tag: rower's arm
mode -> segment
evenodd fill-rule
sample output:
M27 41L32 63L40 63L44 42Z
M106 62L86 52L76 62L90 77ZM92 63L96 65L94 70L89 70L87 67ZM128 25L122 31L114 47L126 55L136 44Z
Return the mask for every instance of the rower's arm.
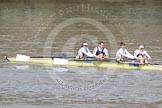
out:
M93 54L94 55L96 55L97 50L97 46L95 49L94 47Z
M106 56L109 56L108 51L105 47L104 52Z
M135 57L126 50L126 54L122 55L128 58L133 59L137 57Z
M134 51L134 56L137 57L138 53L137 54L137 50Z
M90 57L94 57L94 56L89 50L89 48L87 53L84 49L82 52L83 53L87 56Z
M89 57L96 57L96 55L92 54L88 49Z
M146 51L144 52L146 56L150 59L151 59L151 57Z

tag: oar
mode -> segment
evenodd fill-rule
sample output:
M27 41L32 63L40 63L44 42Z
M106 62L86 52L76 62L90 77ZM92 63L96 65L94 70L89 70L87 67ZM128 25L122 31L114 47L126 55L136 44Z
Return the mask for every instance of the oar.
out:
M40 56L30 57L33 58L76 58L74 57L67 57L65 53L62 53L57 56Z
M16 56L16 61L29 61L30 59L31 58L62 58L64 57L56 56L57 57L51 56L40 56L32 57L26 55L18 54ZM75 58L73 57L68 57L71 58ZM67 58L67 57L66 56L66 58Z
M154 63L147 63L150 65L162 65L162 64Z
M34 56L29 58L76 58L74 57L66 57L54 56Z
M59 56L34 56L32 57L26 55L18 54L17 53L16 60L17 61L29 61L30 59L31 58L62 58L66 59L69 58L73 58L73 59L76 57L66 57L66 55L61 56L63 55ZM87 60L75 60L78 61L114 61L112 60L116 61L116 58L110 58L102 60L98 60L94 57L87 57ZM127 59L130 60L137 60L135 59Z
M95 59L75 59L71 61L115 61L116 63L116 58L112 58L104 59L97 59L93 57ZM128 59L131 60L137 60L135 59ZM89 58L89 57L88 56L88 58Z
M29 61L30 57L30 56L23 55L21 54L17 54L16 57L16 61Z
M17 54L16 57L16 61L26 62L30 60L30 58L45 58L44 56L34 57L32 57L20 54ZM54 58L53 63L55 64L59 64L64 65L68 63L68 60L66 59L62 59L62 57L56 57L58 58L54 57L46 57L47 58ZM7 56L6 59L7 61Z

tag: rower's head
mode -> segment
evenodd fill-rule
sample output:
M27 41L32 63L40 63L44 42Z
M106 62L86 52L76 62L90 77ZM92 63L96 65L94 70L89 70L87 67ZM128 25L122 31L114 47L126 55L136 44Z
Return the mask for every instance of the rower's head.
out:
M126 46L124 42L121 42L120 45L121 48L125 48L125 46Z
M105 42L101 41L100 40L99 45L100 48L104 48L104 43Z
M139 45L139 50L143 50L144 49L144 45Z
M87 47L88 45L88 43L87 42L83 42L82 45L82 47Z

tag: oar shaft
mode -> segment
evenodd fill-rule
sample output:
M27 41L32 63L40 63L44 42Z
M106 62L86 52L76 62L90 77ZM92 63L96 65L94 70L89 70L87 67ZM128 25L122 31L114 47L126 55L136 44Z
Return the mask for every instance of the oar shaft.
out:
M36 56L34 57L35 56L29 58L76 58L74 57L66 57L54 56Z
M71 57L73 56L69 57L65 57L55 56L34 56L29 58L77 58L75 57ZM116 60L116 58L107 58L109 59L104 59L107 60ZM88 58L92 58L97 59L94 57L87 57L88 60ZM127 59L130 60L137 60L135 59Z

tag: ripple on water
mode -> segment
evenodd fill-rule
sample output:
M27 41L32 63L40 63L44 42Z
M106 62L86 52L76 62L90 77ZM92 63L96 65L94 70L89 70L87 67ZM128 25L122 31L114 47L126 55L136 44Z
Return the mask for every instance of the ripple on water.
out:
M129 106L134 105L137 107L143 106L146 107L152 105L148 103L152 103L159 106L162 98L161 91L162 87L161 83L162 81L161 77L162 77L161 71L149 71L127 70L119 70L113 71L105 69L92 68L70 67L54 67L34 66L28 65L28 68L16 68L17 65L9 64L0 68L0 75L1 73L0 80L0 95L1 93L0 102L2 104L29 104L29 106L34 104L37 105L58 105L62 104L63 106L67 104L71 105L88 104L104 104L106 108L106 106L122 106L126 105ZM48 73L49 71L56 72L60 76L62 80L72 85L79 86L79 87L88 85L96 82L101 79L103 75L106 76L106 82L100 87L96 89L86 92L77 92L71 91L67 89L62 88L54 81L50 77Z

